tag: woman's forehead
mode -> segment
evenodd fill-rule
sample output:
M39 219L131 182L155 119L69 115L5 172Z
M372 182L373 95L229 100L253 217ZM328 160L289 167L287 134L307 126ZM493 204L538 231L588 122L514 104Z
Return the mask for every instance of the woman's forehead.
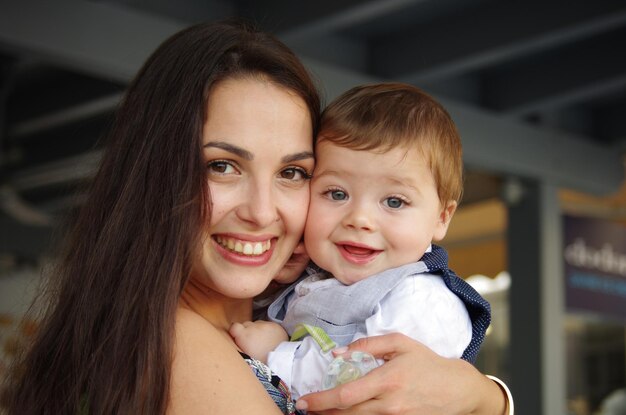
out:
M206 119L203 130L203 145L213 142L226 143L252 153L269 150L281 153L285 151L290 152L312 151L312 126L308 108L302 99L297 95L285 88L264 80L244 78L223 81L214 88L209 98Z

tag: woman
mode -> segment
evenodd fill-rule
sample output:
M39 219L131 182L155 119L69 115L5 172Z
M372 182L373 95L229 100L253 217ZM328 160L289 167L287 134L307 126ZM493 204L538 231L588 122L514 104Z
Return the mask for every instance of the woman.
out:
M9 398L9 414L109 414L278 413L292 410L277 378L262 379L263 370L240 354L227 332L231 323L251 319L253 297L262 292L282 269L301 238L308 202L308 179L313 168L313 144L320 108L317 92L301 63L287 48L271 36L236 23L200 24L172 36L151 56L131 84L117 114L101 166L49 288L50 305L33 346L20 362ZM360 391L347 387L306 397L298 404L313 411L351 406L347 413L382 413L390 410L418 413L504 413L505 400L498 387L465 363L438 358L419 345L397 335L361 342L358 346L390 360L382 369L354 383ZM417 369L409 375L404 369L409 364Z

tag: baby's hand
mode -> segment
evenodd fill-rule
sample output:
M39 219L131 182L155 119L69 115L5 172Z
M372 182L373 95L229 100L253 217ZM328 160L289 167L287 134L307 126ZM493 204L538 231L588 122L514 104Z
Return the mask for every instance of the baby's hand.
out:
M259 320L255 322L233 323L228 331L237 345L243 352L256 359L266 363L269 352L276 348L278 344L284 341L288 341L288 335L280 325L276 323Z

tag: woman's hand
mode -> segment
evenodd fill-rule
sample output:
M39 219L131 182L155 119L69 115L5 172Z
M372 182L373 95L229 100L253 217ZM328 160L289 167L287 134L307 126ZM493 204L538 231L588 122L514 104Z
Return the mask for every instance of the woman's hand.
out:
M389 334L361 339L351 344L347 350L364 350L385 360L385 364L369 373L365 377L330 390L302 396L298 401L297 407L314 413L333 414L444 414L468 414L501 415L505 413L506 401L501 389L493 382L481 374L470 364L462 360L443 358L421 344L401 334Z

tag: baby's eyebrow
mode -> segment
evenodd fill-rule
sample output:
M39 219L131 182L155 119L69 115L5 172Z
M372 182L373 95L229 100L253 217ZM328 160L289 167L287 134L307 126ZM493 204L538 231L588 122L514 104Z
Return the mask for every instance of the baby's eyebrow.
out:
M250 161L254 159L254 155L250 152L242 148L225 142L217 141L212 141L203 145L204 148L213 147L221 149L234 154L246 160Z
M417 192L421 192L418 186L414 185L410 179L411 178L405 177L407 178L397 177L388 177L387 179L389 182L393 184L402 186L407 187Z

